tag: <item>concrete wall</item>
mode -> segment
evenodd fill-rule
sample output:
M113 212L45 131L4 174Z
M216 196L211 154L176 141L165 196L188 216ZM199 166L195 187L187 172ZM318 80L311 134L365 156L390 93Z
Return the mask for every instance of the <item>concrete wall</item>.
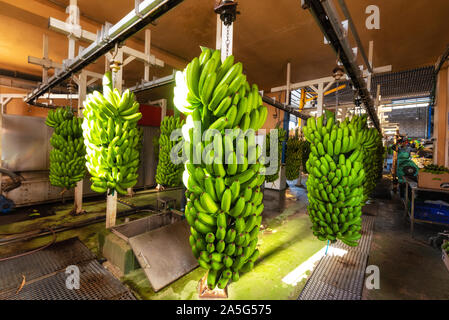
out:
M427 126L426 122L427 116L427 108L407 108L405 109L394 110L388 114L388 122L399 123L399 128L400 134L404 134L411 138L426 138L426 130Z

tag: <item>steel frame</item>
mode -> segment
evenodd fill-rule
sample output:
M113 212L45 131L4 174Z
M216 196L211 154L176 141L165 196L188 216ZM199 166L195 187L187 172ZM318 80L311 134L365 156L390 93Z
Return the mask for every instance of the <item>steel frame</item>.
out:
M356 60L340 22L336 9L332 1L328 0L323 1L319 0L302 0L302 5L304 9L308 9L317 22L326 38L340 59L346 71L346 73L351 80L354 87L357 91L362 100L364 106L374 125L377 130L381 131L378 117L374 106L374 102L368 89L362 73L356 64Z
M28 96L25 101L28 103L35 101L38 97L74 74L80 71L85 67L112 49L117 44L122 42L143 28L147 25L167 12L184 0L144 0L146 1L136 3L136 8L129 13L116 24L112 26L107 24L97 33L95 41L86 48L82 48L79 54L76 58L70 59L70 53L68 58L63 64L63 68L53 76L48 79L48 83L41 85L30 94ZM78 35L81 37L86 34L77 29L77 32L69 32L71 37ZM69 53L75 51L70 49L75 45L70 45L74 40L69 37Z

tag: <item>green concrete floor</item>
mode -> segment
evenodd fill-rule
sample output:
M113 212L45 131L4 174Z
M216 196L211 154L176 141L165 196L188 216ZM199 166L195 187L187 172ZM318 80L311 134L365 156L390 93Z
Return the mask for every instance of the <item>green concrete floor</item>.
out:
M404 218L402 204L398 197L394 195L391 199L387 197L377 199L363 209L365 213L376 215L375 227L368 265L377 265L380 269L380 290L364 290L363 299L371 300L388 299L449 299L449 273L441 259L441 253L427 244L428 237L445 228L426 225L415 225L415 239L410 237L408 220ZM287 275L324 247L325 243L314 239L310 229L310 222L306 213L307 194L304 188L296 187L293 181L289 181L290 188L283 192L265 190L263 221L264 228L259 234L259 247L261 255L252 272L242 275L238 283L231 283L228 288L229 299L245 299L254 300L263 299L284 300L297 298L305 284L306 278L292 286L281 281ZM0 238L7 234L27 231L70 223L105 215L105 200L101 200L89 201L84 204L87 214L79 216L72 216L68 214L72 208L72 203L68 201L64 205L59 203L50 205L56 214L29 219L26 214L19 211L17 216L0 217ZM135 270L121 279L141 299L198 299L198 283L207 271L199 267L158 292L153 291L149 282L141 269ZM104 229L104 221L87 226L63 232L57 234L57 241L77 236L93 252L101 259L98 240L100 234L106 235L110 232ZM9 256L36 248L50 242L53 237L48 236L10 245L0 245L0 257ZM183 189L178 189L160 193L150 190L137 193L134 198L124 198L135 205L156 205L158 196L168 196L178 199L177 206ZM387 194L390 187L388 180L384 180L380 194ZM143 212L129 216L131 221L145 216L151 213ZM118 212L129 210L128 206L118 203ZM117 224L123 223L125 218L119 218ZM41 207L35 206L36 211Z
M363 292L363 299L370 300L388 300L445 299L449 299L449 272L446 268L441 258L441 251L431 247L428 243L429 237L449 227L435 226L427 224L415 224L414 239L410 234L410 225L404 211L402 203L398 195L393 195L392 200L384 199L377 200L372 211L376 214L373 238L369 257L368 265L378 265L380 273L380 289L369 290L365 288ZM386 187L391 188L388 180L384 181Z
M251 300L265 299L270 300L278 300L297 299L305 284L306 279L294 285L290 285L282 282L283 278L324 247L326 243L316 240L310 231L311 224L306 213L307 198L305 189L295 187L293 182L292 187L284 193L270 190L265 190L264 202L265 206L263 224L266 228L259 233L259 248L261 255L254 268L250 273L242 274L239 281L228 286L228 299L240 300L244 299ZM199 299L198 292L198 284L200 280L206 273L205 269L199 267L158 292L154 292L142 269L138 269L123 277L122 281L130 287L140 299L162 299L166 300L181 299Z
M263 224L265 229L259 233L259 247L261 255L253 271L241 276L239 283L229 285L229 299L296 299L305 284L305 280L294 285L289 285L282 282L283 278L318 251L324 247L325 243L317 240L313 236L310 229L311 224L306 213L307 199L305 189L296 187L292 182L292 187L285 192L266 190L264 199L265 207ZM104 200L87 201L83 204L87 214L79 216L72 216L68 214L74 205L69 201L64 204L57 203L49 206L56 214L29 220L26 215L18 209L17 216L10 216L14 223L7 223L8 217L2 217L0 224L0 235L22 232L83 221L87 219L104 215L106 205ZM206 271L200 267L191 272L157 293L153 291L149 282L141 269L137 270L121 279L142 299L198 299L197 286ZM109 233L104 227L104 222L99 222L88 226L63 232L57 234L57 241L77 236L93 252L101 259L98 240L100 233L104 235ZM0 257L10 256L15 254L33 249L48 243L52 240L52 235L14 244L0 246ZM133 198L124 198L135 205L156 205L157 196L167 196L175 198L179 201L182 189L160 193L149 191L138 192ZM132 220L148 215L148 213L138 213L128 217ZM118 203L118 212L129 210L128 206ZM119 218L117 224L123 223L125 218ZM39 211L40 206L32 207Z
M24 212L28 212L30 208L17 208L15 213L8 216L3 216L0 227L0 237L10 234L26 232L38 229L59 226L74 223L79 223L85 220L105 215L106 209L106 200L97 200L95 201L87 201L82 205L87 214L75 216L69 214L73 207L73 201L66 201L66 204L57 203L40 206L33 206L32 208L38 211L42 208L50 208L54 211L54 215L49 215L38 218L28 219ZM105 221L78 228L57 233L56 241L64 240L72 237L77 237L95 254L99 257L101 256L98 243L99 233L106 234L110 232L105 229ZM174 189L161 192L155 192L151 190L137 192L133 198L123 197L123 199L136 206L140 206L151 205L156 206L158 196L171 197L177 199L177 206L180 205L179 200L182 193L182 189ZM53 236L49 235L14 244L0 245L0 257L6 257L30 250L44 245L52 241ZM128 216L129 220L134 220L152 214L147 212L142 212ZM130 210L129 206L119 203L117 203L117 213ZM117 224L123 223L125 218L117 218ZM17 216L21 217L21 221L17 221ZM9 218L14 223L7 223Z

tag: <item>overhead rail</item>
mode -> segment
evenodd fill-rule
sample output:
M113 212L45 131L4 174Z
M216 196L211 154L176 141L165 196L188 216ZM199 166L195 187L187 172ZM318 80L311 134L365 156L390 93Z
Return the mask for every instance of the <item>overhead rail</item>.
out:
M368 89L362 73L356 63L356 60L340 22L335 8L330 0L320 1L322 0L302 0L302 7L309 10L321 29L326 38L338 56L345 69L346 73L351 80L354 87L360 97L363 104L375 127L379 131L381 131L378 117L375 109L374 102Z
M133 87L130 87L129 90L135 93L141 92L147 90L170 84L175 82L175 78L174 74L173 74L163 77L150 81L146 81Z
M353 22L352 18L344 0L338 0L341 8L344 15L348 21L349 27L351 31L359 49L366 66L367 66L368 71L372 74L374 73L373 69L369 60L367 57L364 49L357 31Z
M137 0L135 10L130 12L116 24L112 26L108 24L104 25L101 30L97 33L97 39L90 45L82 50L78 56L72 60L68 60L60 71L55 73L55 75L48 79L48 83L41 85L30 94L24 101L28 103L32 103L39 97L75 73L80 71L88 65L112 49L117 45L136 33L183 1L184 0L149 0L141 1Z
M449 56L449 44L448 44L445 50L438 60L433 71L434 82L432 88L430 96L431 100L431 106L432 108L435 104L436 100L436 94L437 78L440 71L445 62L448 60Z
M262 100L266 103L276 108L293 115L304 120L306 120L311 117L310 116L305 114L298 111L298 107L295 107L291 105L287 105L283 103L277 101L270 97L263 95Z

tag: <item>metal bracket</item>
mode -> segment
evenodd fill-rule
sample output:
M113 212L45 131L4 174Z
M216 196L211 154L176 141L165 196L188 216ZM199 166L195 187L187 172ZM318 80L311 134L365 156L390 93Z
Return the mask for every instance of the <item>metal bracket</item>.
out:
M237 11L237 7L238 3L231 0L222 0L219 4L214 7L214 12L220 15L220 19L223 21L224 25L228 26L232 24L236 19L236 15L241 13Z
M140 13L139 9L140 3L141 5L142 0L135 0L135 12L136 16L140 18L141 20L143 17L144 16Z

